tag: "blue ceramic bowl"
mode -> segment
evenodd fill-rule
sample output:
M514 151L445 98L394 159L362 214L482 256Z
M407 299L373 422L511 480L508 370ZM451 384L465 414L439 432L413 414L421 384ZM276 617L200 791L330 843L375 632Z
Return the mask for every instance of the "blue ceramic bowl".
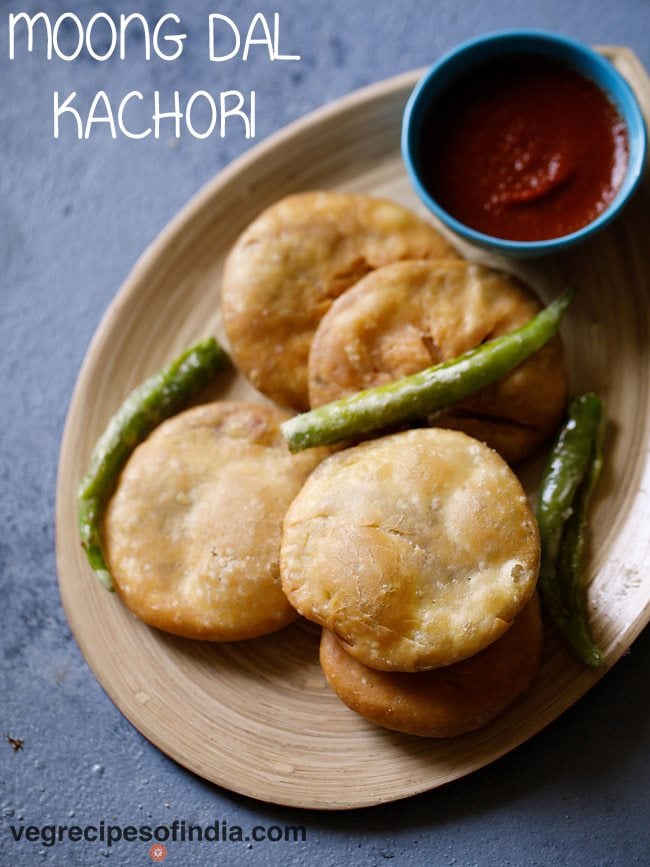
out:
M610 63L587 46L566 37L547 32L530 30L512 30L489 34L464 43L445 55L430 68L411 94L404 112L402 128L402 155L411 181L423 203L451 230L472 243L502 254L522 257L554 253L589 238L610 222L621 210L639 183L643 172L646 150L646 131L640 107L629 85ZM423 184L420 147L424 119L431 107L446 89L460 78L490 60L510 55L538 55L565 63L597 84L617 108L627 127L629 154L627 170L619 191L608 207L594 220L579 230L556 238L536 241L516 241L495 237L473 229L457 220L440 206Z

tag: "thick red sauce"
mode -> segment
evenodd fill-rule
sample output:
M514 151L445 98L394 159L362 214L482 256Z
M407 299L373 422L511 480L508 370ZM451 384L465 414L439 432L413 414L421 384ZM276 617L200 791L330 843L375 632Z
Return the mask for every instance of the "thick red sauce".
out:
M506 58L475 71L448 91L432 108L424 123L421 152L424 185L445 210L467 226L493 236L512 240L531 241L558 237L576 231L596 218L612 201L622 181L628 160L627 132L623 120L599 87L568 67L542 58L528 56Z

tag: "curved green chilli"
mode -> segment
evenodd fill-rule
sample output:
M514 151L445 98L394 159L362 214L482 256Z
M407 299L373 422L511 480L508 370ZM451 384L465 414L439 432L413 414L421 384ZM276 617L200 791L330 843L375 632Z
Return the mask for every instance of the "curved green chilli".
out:
M588 393L574 398L569 407L567 421L561 430L547 461L538 498L537 512L542 552L539 586L546 612L576 656L590 666L601 666L604 661L602 653L592 640L589 628L582 574L589 502L603 464L602 445L604 436L605 418L602 403L595 394Z
M503 377L530 355L541 348L558 330L562 319L575 293L568 289L522 327L485 343L462 355L386 385L368 389L289 419L281 425L283 435L291 451L295 452L307 448L334 443L399 423L427 416L459 401Z
M101 535L101 524L104 508L114 489L120 472L133 450L162 421L181 410L194 395L211 381L229 362L228 356L213 338L208 338L191 346L166 366L148 378L129 395L111 419L92 452L88 469L79 486L77 497L77 514L81 541L91 567L108 591L114 591L115 587L103 555Z

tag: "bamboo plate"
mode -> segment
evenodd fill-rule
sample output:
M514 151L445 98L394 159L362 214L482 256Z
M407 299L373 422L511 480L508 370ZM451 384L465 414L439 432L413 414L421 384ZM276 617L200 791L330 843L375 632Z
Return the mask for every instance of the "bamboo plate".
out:
M230 790L282 805L329 809L353 808L395 800L430 789L482 767L534 735L585 693L603 674L582 668L549 634L541 672L527 696L482 731L447 741L421 739L377 729L347 709L327 688L317 662L317 630L303 622L267 637L237 644L206 644L163 635L138 621L91 576L77 537L74 494L95 440L125 395L140 381L193 340L221 329L217 310L220 268L235 237L261 209L291 191L326 188L384 195L420 210L402 167L398 144L402 108L420 73L410 73L363 90L318 111L262 143L219 175L191 202L143 255L107 312L90 347L77 382L62 442L57 493L57 552L61 594L69 622L87 662L113 701L145 737L186 768ZM514 267L548 301L567 282L583 287L563 331L574 390L597 389L605 399L610 419L606 469L593 510L589 600L595 634L610 667L630 645L650 618L650 582L642 580L650 562L649 363L650 328L649 193L646 183L621 219L592 243L550 261ZM650 111L650 80L634 55L624 48L604 49L635 88L647 117ZM240 378L225 376L216 391L220 396L252 396L252 389ZM496 260L463 248L463 252L491 263Z

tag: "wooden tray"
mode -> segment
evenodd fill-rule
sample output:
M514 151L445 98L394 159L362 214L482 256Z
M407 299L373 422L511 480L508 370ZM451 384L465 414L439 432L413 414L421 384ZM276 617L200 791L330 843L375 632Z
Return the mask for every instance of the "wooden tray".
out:
M75 491L95 441L123 397L141 380L193 340L220 330L218 311L220 269L234 238L264 206L295 190L327 188L385 195L420 211L398 156L402 107L421 73L413 72L364 89L314 113L277 134L231 165L202 190L143 255L107 312L93 340L77 382L62 442L57 493L57 552L61 594L71 628L89 665L113 701L143 735L184 767L228 789L278 804L325 809L349 808L388 802L430 789L486 765L539 731L585 693L603 674L580 666L549 634L541 672L529 694L492 724L473 734L444 742L403 736L374 727L348 710L328 689L317 662L318 630L304 622L265 638L229 645L208 644L175 638L144 626L94 580L80 548L75 521ZM583 288L563 330L574 390L596 389L605 399L610 419L606 468L594 506L590 558L590 604L595 634L611 667L650 619L650 581L643 580L650 563L649 363L650 331L650 199L647 182L621 219L589 245L549 261L507 266L524 276L546 300L569 282ZM629 49L603 49L632 84L648 116L650 112L650 79ZM252 396L252 390L241 378L223 377L216 395ZM496 261L463 247L472 258Z

